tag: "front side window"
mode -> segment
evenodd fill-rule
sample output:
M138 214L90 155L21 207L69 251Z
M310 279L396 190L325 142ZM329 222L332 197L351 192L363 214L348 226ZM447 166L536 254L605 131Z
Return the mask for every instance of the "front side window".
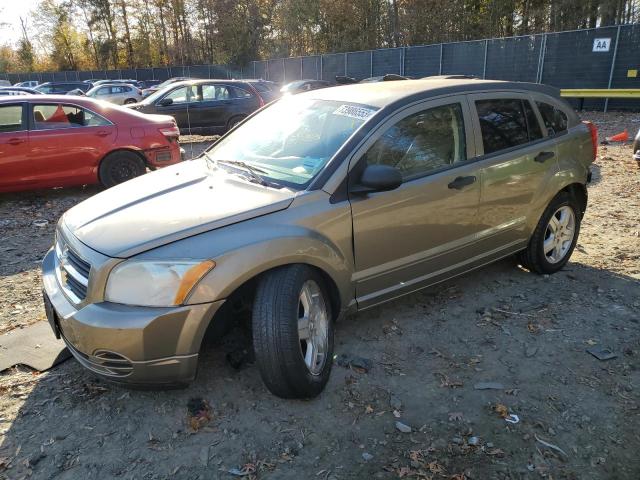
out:
M391 166L399 169L404 179L415 178L458 162L466 160L466 141L463 116L460 104L456 103L428 109L411 115L401 120L386 131L372 146L366 153L367 164L382 164Z
M239 161L244 162L255 168L260 174L273 181L296 189L305 188L325 166L338 150L376 111L375 107L338 101L310 99L293 96L279 101L243 123L241 127L234 130L206 153L212 161Z
M520 145L528 143L529 139L526 117L522 99L492 99L490 100L480 100L475 102L480 124L484 149L484 153L488 154Z
M0 107L0 133L13 132L22 130L22 105L4 105Z
M35 104L33 107L33 119L34 129L39 130L61 129L91 126L97 126L108 125L109 123L106 119L92 112L72 105L54 104Z
M190 85L177 88L164 97L166 99L171 99L173 104L183 104L191 102L197 100L197 87L194 85Z
M568 127L568 119L566 114L561 110L545 102L535 102L539 110L548 133L551 136L566 131Z

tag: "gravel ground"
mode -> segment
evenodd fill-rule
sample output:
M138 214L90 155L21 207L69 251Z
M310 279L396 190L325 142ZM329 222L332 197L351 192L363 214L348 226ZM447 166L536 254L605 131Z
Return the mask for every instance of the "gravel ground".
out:
M568 266L555 276L538 276L525 272L511 258L429 289L346 319L337 329L336 353L363 357L362 368L335 366L325 392L313 401L284 401L271 396L263 387L255 364L233 369L224 356L241 348L247 337L240 332L206 349L197 381L185 390L146 392L128 390L99 381L71 360L42 375L19 367L0 374L0 478L77 479L249 478L300 479L416 478L421 479L640 479L640 364L640 172L627 145L600 147L579 244ZM37 263L51 243L55 221L68 208L99 190L90 187L0 196L0 333L43 319ZM640 127L640 114L584 113L598 124L602 136ZM617 357L602 362L585 351L593 347L608 347ZM518 415L519 423L507 423L510 414Z

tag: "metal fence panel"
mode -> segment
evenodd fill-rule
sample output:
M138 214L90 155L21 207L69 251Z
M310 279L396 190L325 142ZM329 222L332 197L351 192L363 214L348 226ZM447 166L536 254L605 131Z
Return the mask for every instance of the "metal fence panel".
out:
M210 67L207 65L194 65L188 67L189 76L193 78L201 78L205 79L209 78L210 71Z
M269 80L268 74L267 63L266 61L258 61L256 62L255 63L255 78L258 79L262 79Z
M487 44L487 54L485 78L490 79L517 81L536 82L538 77L538 71L540 52L543 41L543 35L531 36L489 40Z
M284 82L290 82L296 80L300 80L302 74L301 70L302 66L302 61L301 57L296 57L292 58L288 58L284 59Z
M472 41L470 42L464 42L443 44L443 51L442 74L483 76L485 41Z
M640 88L640 25L621 26L618 47L616 54L612 77L611 88ZM640 99L621 100L612 98L609 102L609 108L627 108L640 109Z
M615 47L616 27L606 27L596 30L590 30L547 34L541 82L560 88L607 88L613 54ZM612 42L608 52L593 52L593 44L595 38L611 38ZM584 107L588 109L603 107L605 101L598 99L584 101Z
M401 47L392 49L374 50L373 55L372 69L371 76L379 76L387 74L401 74L402 51Z
M268 60L268 72L269 80L280 83L284 82L285 77L284 70L284 59L274 59L272 60Z
M371 76L372 63L371 65L372 57L372 51L363 51L361 52L351 52L346 54L346 75L353 78L360 80Z
M321 63L322 71L322 79L329 81L334 82L337 75L341 76L345 75L345 54L339 53L341 54L328 54L322 55Z
M319 56L311 56L307 57L302 57L302 77L305 79L320 79L321 77L320 67L321 57Z
M428 46L406 47L404 55L404 75L414 78L418 78L427 76L438 75L440 71L440 45L428 45Z

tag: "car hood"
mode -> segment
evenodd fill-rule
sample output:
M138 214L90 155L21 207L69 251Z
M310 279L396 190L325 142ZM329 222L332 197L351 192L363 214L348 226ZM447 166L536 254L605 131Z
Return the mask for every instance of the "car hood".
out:
M212 171L204 159L185 162L136 178L98 194L70 209L64 216L62 221L72 234L89 247L107 256L125 258L188 237L235 223L285 209L291 204L296 192L286 189L275 189L248 182L238 175L228 173L221 169Z

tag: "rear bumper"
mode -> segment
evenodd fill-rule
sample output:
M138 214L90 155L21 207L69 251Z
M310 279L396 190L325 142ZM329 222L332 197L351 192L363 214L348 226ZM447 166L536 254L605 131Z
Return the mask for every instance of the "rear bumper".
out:
M200 344L212 317L224 302L220 301L210 303L166 308L129 306L108 302L92 303L77 309L60 288L55 272L54 251L50 250L45 257L42 264L45 301L50 301L49 319L55 334L60 334L78 362L86 368L110 381L145 386L164 386L189 383L195 377Z
M144 152L148 165L155 168L160 168L178 163L184 159L183 154L184 150L177 143L173 143L166 147L157 148L146 150Z

